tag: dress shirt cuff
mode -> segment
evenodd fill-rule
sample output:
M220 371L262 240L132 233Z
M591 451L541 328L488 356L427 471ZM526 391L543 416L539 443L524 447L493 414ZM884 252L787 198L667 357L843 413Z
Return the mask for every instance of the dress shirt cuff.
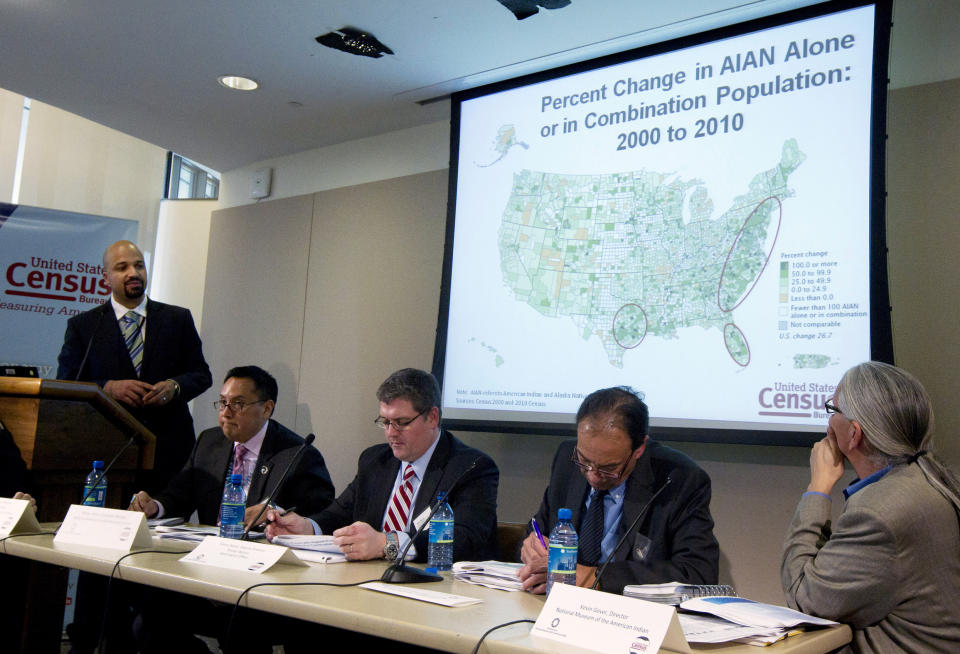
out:
M320 527L316 521L311 518L306 518L312 526L314 535L322 535L322 531Z
M163 518L164 514L165 514L165 510L161 502L155 499L152 500L157 504L158 508L158 513L150 519L158 519Z
M409 534L405 532L398 532L398 551L402 552L411 539ZM416 556L416 549L415 545L411 545L410 549L408 552L405 560L413 560Z
M832 502L832 498L827 494L822 492L816 491L807 491L802 494L802 497L810 496L812 495L816 495L824 497L828 500Z

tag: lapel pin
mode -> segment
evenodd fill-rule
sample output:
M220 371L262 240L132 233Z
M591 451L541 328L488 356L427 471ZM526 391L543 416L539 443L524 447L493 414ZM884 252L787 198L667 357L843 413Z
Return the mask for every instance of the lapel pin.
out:
M264 475L268 474L269 470L269 466L263 465L260 469L260 475Z

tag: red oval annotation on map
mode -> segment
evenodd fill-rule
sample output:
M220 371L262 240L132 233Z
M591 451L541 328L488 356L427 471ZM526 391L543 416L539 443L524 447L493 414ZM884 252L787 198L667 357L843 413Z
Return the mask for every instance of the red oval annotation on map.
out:
M626 303L619 308L614 316L612 323L612 335L615 341L621 348L628 349L633 349L639 346L644 340L649 327L649 323L645 312L640 305L633 303ZM642 315L644 319L644 329L637 342L632 345L626 345L620 341L617 335L617 322L621 312L630 307L635 307Z
M728 253L723 267L718 285L717 296L718 307L724 312L728 312L732 311L741 305L751 293L761 277L765 269L776 243L782 222L782 204L778 197L774 196L770 196L759 202L743 223ZM775 235L760 271L754 279L753 283L736 304L729 308L724 308L721 298L721 289L722 289L727 266L744 230L752 218L762 206L770 200L776 201L778 208L778 221Z
M751 355L748 341L740 328L731 322L724 325L723 330L723 336L724 344L732 360L738 365L742 367L747 367L749 364L751 359ZM728 328L734 329L739 335L746 349L746 361L739 361L730 349L727 333Z

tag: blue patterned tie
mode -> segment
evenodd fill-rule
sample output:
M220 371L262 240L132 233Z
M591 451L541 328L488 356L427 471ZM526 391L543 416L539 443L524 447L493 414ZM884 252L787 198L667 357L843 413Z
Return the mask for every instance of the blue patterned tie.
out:
M140 376L143 352L143 340L142 331L140 328L142 317L132 311L128 311L121 319L121 330L124 338L125 344L138 377Z
M602 558L601 545L604 528L604 498L608 495L608 490L599 490L593 489L591 495L590 506L581 522L578 551L578 562L583 565L592 566L597 566Z

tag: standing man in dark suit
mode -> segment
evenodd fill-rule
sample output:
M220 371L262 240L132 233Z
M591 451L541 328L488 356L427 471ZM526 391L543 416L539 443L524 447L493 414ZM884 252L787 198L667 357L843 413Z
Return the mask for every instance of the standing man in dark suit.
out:
M157 437L154 470L146 476L144 485L152 492L162 489L183 466L193 446L195 434L187 403L212 385L212 376L202 353L201 342L189 310L151 300L146 297L147 276L143 256L137 246L128 241L118 241L107 248L103 257L104 277L112 290L111 301L69 319L58 361L57 379L94 381L111 397L121 403Z
M440 387L434 376L428 372L409 368L396 371L382 383L377 391L380 413L374 423L384 430L387 442L367 449L360 455L356 477L342 494L327 508L306 518L294 513L269 512L268 539L283 533L332 533L337 544L349 560L394 559L424 519L438 492L451 491L448 500L454 512L454 560L484 560L496 556L496 512L499 472L493 460L485 454L466 445L440 427ZM415 542L415 561L426 561L428 534L425 528ZM457 485L451 489L454 482L469 469Z
M157 437L153 470L143 473L141 483L152 492L159 490L183 467L194 444L195 432L187 403L211 386L212 380L190 310L149 300L146 296L147 276L143 255L133 242L122 240L109 246L103 254L103 275L112 292L110 301L68 320L62 348L58 358L57 379L93 381L102 387L105 393L122 404ZM106 582L96 575L80 574L74 622L67 627L73 654L92 653L96 645L105 600ZM129 619L119 616L115 619L116 633L108 637L118 652L130 648Z
M625 585L676 581L694 584L717 584L719 548L712 531L713 523L709 508L711 489L709 476L686 455L648 439L649 415L645 403L628 387L614 387L593 392L585 398L577 413L577 439L561 443L554 460L549 484L535 518L546 538L556 523L558 508L569 508L579 536L577 586L593 586L598 566L611 555L616 543L646 506L646 512L604 573L599 588L619 594ZM536 534L529 532L521 547L521 559L525 565L518 574L526 590L537 593L545 592L547 553Z
M246 522L253 520L263 507L262 503L273 491L305 440L271 418L277 401L278 385L270 374L255 365L232 368L227 374L216 407L219 413L219 427L202 431L186 466L155 499L143 491L136 494L129 508L145 512L148 517L188 516L196 509L201 524L216 525L227 473L241 474L247 497ZM208 652L207 648L193 633L216 636L224 647L231 606L171 592L151 589L144 594L140 643L142 652ZM334 488L320 452L308 445L274 501L282 507L297 506L308 512L320 511L334 499ZM233 643L243 643L243 652L269 652L271 634L247 614L242 612Z

